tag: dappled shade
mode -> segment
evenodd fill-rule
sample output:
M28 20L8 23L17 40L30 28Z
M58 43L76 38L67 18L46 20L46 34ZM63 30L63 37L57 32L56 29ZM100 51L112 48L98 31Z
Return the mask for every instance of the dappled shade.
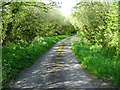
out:
M88 77L74 57L73 53L72 55L71 47L69 39L70 38L63 40L58 43L59 44L54 45L54 47L47 52L43 57L39 58L33 66L25 72L21 74L19 78L13 83L12 88L14 87L15 88L87 88L94 88L97 86L91 83L91 79Z

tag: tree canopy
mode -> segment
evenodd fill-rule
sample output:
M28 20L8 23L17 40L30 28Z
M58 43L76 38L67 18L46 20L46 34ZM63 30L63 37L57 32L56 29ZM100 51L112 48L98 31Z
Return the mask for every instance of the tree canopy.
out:
M46 4L43 2L11 2L8 4L4 2L3 1L2 16L2 23L3 27L2 34L2 45L4 46L8 44L6 43L12 42L18 44L23 43L21 42L30 43L35 37L40 36L51 36L56 35L67 34L76 33L75 29L74 28L69 21L66 20L64 16L63 17L57 9L59 5L54 2L48 3L50 4Z
M106 2L107 3L103 2L79 2L75 7L75 9L73 15L73 16L76 21L75 20L74 24L79 30L79 32L77 32L81 35L83 43L88 43L92 45L96 45L101 47L104 48L113 48L117 54L118 48L118 42L119 38L118 31L118 4L115 2L112 3Z

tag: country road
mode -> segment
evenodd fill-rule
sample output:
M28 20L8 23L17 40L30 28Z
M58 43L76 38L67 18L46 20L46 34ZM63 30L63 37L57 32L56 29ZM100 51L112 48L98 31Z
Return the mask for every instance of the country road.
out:
M21 73L16 80L12 83L11 88L31 88L36 90L37 88L42 89L59 88L64 88L68 89L73 88L73 89L80 88L97 88L98 86L94 83L93 83L91 78L89 77L81 66L75 58L75 57L71 49L71 38L67 38L60 41L56 44L46 53L35 62L32 67L31 67L27 70L26 71Z

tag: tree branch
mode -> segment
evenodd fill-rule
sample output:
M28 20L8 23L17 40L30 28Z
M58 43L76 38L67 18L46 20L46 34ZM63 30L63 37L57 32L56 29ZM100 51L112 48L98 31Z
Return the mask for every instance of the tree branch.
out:
M7 5L10 5L12 2L12 0L11 1L4 4L0 6L0 9Z

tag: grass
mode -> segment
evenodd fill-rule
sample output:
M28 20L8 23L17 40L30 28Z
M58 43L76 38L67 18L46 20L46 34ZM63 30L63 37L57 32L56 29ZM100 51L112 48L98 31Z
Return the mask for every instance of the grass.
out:
M119 62L115 59L115 55L117 55L113 52L115 52L114 46L113 48L106 49L102 49L98 47L94 46L89 46L85 45L80 42L74 42L72 45L72 49L74 52L76 56L76 57L81 64L82 64L84 68L88 69L91 73L91 74L95 75L99 78L103 78L103 77L108 79L112 81L114 84L115 85L119 86L120 88L120 62Z
M3 81L2 79L2 84L4 88L7 88L11 80L15 78L18 74L19 73L23 70L31 66L36 60L37 59L42 55L51 47L57 42L62 39L66 37L68 37L64 35L62 36L58 36L48 37L40 38L38 37L34 39L32 43L28 46L24 47L25 46L16 45L12 43L7 46L8 47L3 47L2 50L3 51L2 54L2 66L3 68L2 77Z

